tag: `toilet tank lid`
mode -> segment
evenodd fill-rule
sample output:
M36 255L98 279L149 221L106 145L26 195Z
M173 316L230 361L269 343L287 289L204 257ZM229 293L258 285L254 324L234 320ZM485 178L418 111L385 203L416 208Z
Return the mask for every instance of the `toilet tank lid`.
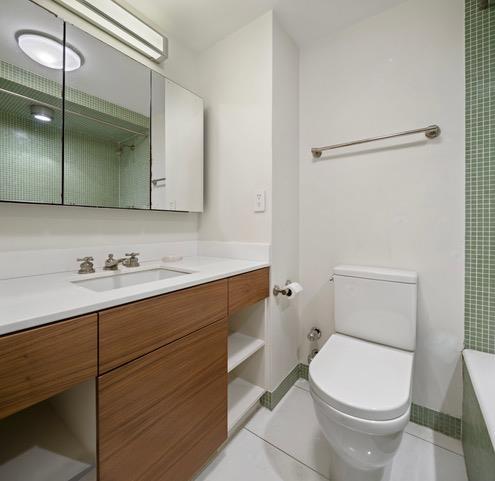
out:
M418 276L417 272L413 271L382 267L360 266L356 265L339 265L334 268L334 275L386 281L413 284L417 284Z

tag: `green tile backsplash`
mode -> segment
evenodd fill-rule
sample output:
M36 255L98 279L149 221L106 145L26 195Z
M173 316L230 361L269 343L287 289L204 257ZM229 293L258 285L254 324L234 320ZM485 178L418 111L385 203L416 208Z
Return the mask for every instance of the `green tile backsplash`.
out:
M478 0L466 0L465 23L466 63L466 263L465 286L465 344L468 348L495 354L495 214L493 210L495 206L495 6L484 10L480 9Z

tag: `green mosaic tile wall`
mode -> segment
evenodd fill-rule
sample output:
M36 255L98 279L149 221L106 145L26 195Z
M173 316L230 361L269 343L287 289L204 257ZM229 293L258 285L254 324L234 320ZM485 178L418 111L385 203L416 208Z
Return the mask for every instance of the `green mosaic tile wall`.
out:
M150 159L148 130L150 121L147 117L76 90L66 89L72 109L77 104L82 112L107 122L117 122L124 127L134 129L145 134L129 137L130 132L70 114L66 115L65 136L65 168L64 202L69 205L86 205L104 207L149 208L149 171ZM31 101L0 92L0 170L2 174L0 189L0 200L10 201L61 204L62 188L62 150L61 85L57 83L0 60L0 87L57 107L53 123L45 124L34 121L30 114ZM136 146L134 150L125 148L120 152L121 143Z
M472 481L492 481L495 476L495 452L477 399L466 366L464 366L463 423L462 439L468 478Z
M149 138L137 137L126 145L132 144L135 148L123 147L119 163L119 178L120 182L119 195L119 203L120 207L129 208L139 208L144 209L150 207L150 169Z
M465 305L465 345L469 348L486 352L495 353L495 215L493 209L495 205L495 6L481 11L478 0L466 0L465 22L466 48L466 250Z
M61 203L61 179L62 171L61 130L57 126L38 123L34 124L30 118L26 119L5 111L0 111L0 169L2 181L0 185L0 199L17 202Z
M88 205L102 207L108 207L119 206L119 157L117 153L118 146L113 143L90 138L76 132L66 132L65 167L64 203L70 205Z
M149 117L143 115L120 106L100 98L70 87L70 78L68 78L65 95L68 102L108 115L114 118L122 120L141 127L149 128ZM0 76L3 80L16 83L18 87L16 91L23 87L57 98L61 96L61 85L62 79L58 82L48 79L24 69L4 61L0 60Z

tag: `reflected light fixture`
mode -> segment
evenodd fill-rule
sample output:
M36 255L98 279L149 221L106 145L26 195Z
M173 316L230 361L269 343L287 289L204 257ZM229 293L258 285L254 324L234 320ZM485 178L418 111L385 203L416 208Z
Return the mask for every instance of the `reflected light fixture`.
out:
M63 55L64 47L62 42L51 36L40 32L28 31L21 31L16 34L17 43L20 49L30 58L34 61L50 69L63 70ZM83 56L70 46L66 45L65 50L65 71L70 72L79 69L83 62Z
M31 105L31 114L33 118L41 122L46 122L44 123L52 122L54 117L54 111L48 107L43 105Z

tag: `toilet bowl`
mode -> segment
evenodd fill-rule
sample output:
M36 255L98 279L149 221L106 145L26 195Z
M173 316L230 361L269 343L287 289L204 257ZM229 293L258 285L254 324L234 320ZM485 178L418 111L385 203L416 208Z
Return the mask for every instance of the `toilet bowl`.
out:
M382 468L389 464L396 452L400 443L403 431L409 420L411 401L410 397L413 365L413 353L372 343L336 333L329 340L310 365L309 374L310 391L312 396L316 415L323 433L338 456L359 470L373 470Z
M411 405L411 394L415 341L416 309L416 273L386 269L345 266L335 269L335 317L337 333L331 336L309 366L309 384L316 416L331 449L332 461L331 481L350 481L382 479L378 473L383 472L392 461L399 447L404 429L409 421Z

